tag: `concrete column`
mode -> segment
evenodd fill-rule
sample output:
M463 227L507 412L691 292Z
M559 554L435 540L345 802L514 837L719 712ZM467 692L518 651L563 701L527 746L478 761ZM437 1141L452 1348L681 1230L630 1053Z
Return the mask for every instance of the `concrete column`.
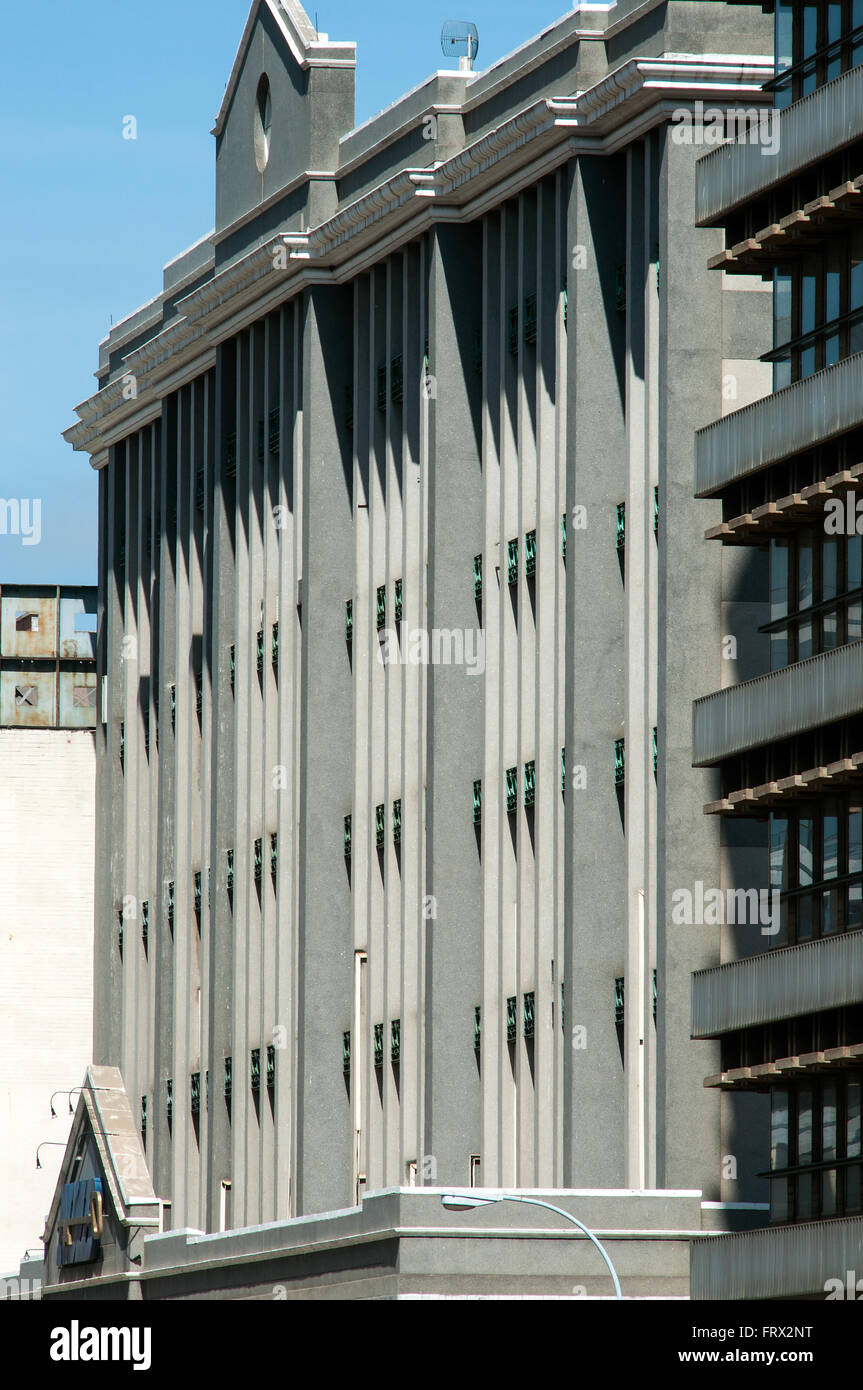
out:
M170 540L162 561L167 582L162 585L164 605L156 639L161 651L159 667L168 679L159 693L162 716L161 757L163 768L156 805L161 852L156 857L157 880L175 880L175 937L172 941L166 917L151 908L152 923L159 922L158 940L154 939L153 960L156 1022L152 1059L139 1087L129 1093L133 1111L148 1094L148 1144L155 1191L182 1209L185 1195L172 1162L173 1142L169 1136L159 1078L171 1076L174 1086L174 1132L184 1123L182 1078L175 1075L176 996L175 945L177 930L183 940L184 883L177 884L177 866L186 860L185 832L190 780L183 734L189 718L185 682L178 679L178 632L188 621L186 547L181 526L188 526L188 492L180 444L183 391L163 402L159 459L159 494L162 513ZM177 684L176 729L171 733L169 684ZM123 1071L128 1090L132 1081Z
M275 1119L276 1138L274 1207L277 1218L295 1214L294 1174L296 1170L297 1016L298 862L301 642L302 415L299 409L302 375L301 370L300 301L293 301L282 309L279 320L279 374L280 442L277 479L277 502L281 509L278 535L279 597L279 673L277 711L276 760L285 777L275 797L279 853L276 900L274 1022L284 1031L276 1057Z
M424 1174L421 1128L422 1036L421 982L424 876L425 755L426 749L424 718L427 683L425 668L407 663L401 669L402 724L398 733L401 771L402 839L400 852L399 901L394 923L401 931L400 980L394 983L400 999L401 1042L400 1083L400 1170L395 1179L402 1184L407 1180L406 1163L417 1161L417 1182L436 1180L433 1173ZM399 444L401 455L400 483L403 509L402 541L399 570L404 582L403 614L409 633L425 626L426 576L425 526L427 479L420 451L420 421L426 406L421 389L425 301L419 245L407 248L401 261L402 285L400 336L404 383Z
M501 717L501 612L508 593L504 575L500 581L502 484L501 469L503 415L502 376L505 353L501 280L504 239L502 215L496 211L483 218L482 404L483 412L482 464L484 488L484 513L475 553L482 556L482 599L474 605L473 622L482 624L485 646L486 669L482 682L483 709L482 742L473 761L472 777L482 779L482 818L474 836L481 853L482 881L482 989L473 1004L481 1006L481 1045L479 1062L482 1095L481 1180L484 1186L502 1183L503 1110L511 1114L511 1084L503 1026L504 993L501 981L501 863L503 846L500 837L502 816ZM510 1150L512 1146L512 1119L506 1127Z
M236 532L236 481L225 472L226 438L236 431L237 468L242 446L238 424L237 339L220 347L215 376L215 417L214 466L221 483L214 497L212 552L212 626L214 634L213 668L215 672L210 763L212 785L207 853L200 866L202 878L202 937L206 933L205 975L208 1005L207 1067L210 1073L210 1103L207 1138L207 1222L209 1230L219 1230L223 1181L233 1181L231 1112L224 1098L225 1057L233 1056L233 930L225 883L225 848L233 835L235 695L230 688L230 646L236 644L236 686L247 661L238 643L235 616L234 583L234 551Z
M99 630L97 642L98 702L99 719L95 733L97 779L96 796L94 922L94 1023L93 1056L95 1064L108 1064L120 1055L119 1024L122 967L117 940L117 868L113 858L122 801L116 796L118 772L118 685L113 666L121 621L119 597L120 575L118 569L117 483L122 445L110 450L110 462L99 474Z
M626 931L624 1069L626 1088L626 1187L645 1189L649 1170L650 1058L653 1046L650 904L653 870L650 852L650 835L655 816L650 679L655 637L654 616L650 609L651 575L655 567L655 543L653 533L653 491L647 435L647 296L656 289L649 282L649 263L646 244L649 203L645 200L643 147L636 145L627 149L626 370L626 414L627 444L625 584L626 696L626 874L625 897Z
M427 890L435 900L436 918L426 923L425 1144L436 1162L438 1182L467 1182L469 1153L480 1151L480 1086L470 1041L474 1006L480 996L482 952L482 877L471 820L472 784L482 728L482 688L480 680L460 666L429 666ZM472 577L482 520L481 426L479 383L462 365L471 361L475 332L481 321L482 253L479 227L460 228L437 226L429 242L429 343L434 395L429 401L429 628L466 629L476 625Z
M719 887L719 847L716 820L703 815L703 805L715 795L716 773L691 769L691 701L720 685L719 550L702 541L704 528L721 519L719 505L693 499L693 433L721 413L720 394L722 351L721 333L705 334L704 325L721 323L721 279L706 272L708 256L721 249L721 232L693 228L694 164L699 148L673 143L666 130L659 171L660 281L660 395L664 403L659 440L660 473L659 684L659 797L657 962L660 1004L657 1033L658 1184L670 1187L702 1187L705 1199L719 1197L718 1095L702 1088L703 1077L719 1069L718 1044L690 1041L690 973L719 962L719 927L671 925L671 895L677 887L692 890L696 880Z
M351 1204L348 1102L340 1062L340 1020L351 1013L353 951L350 936L350 886L342 848L343 818L351 796L352 689L344 636L344 596L351 592L352 476L349 441L343 405L351 374L351 293L317 286L306 293L303 357L304 448L303 453L303 677L301 719L304 754L300 791L300 868L299 972L302 985L298 1022L298 1214Z
M625 587L615 543L616 508L625 499L627 446L625 412L625 314L617 309L618 280L626 264L626 191L624 159L584 157L572 165L568 215L567 515L566 922L566 1028L574 1046L568 1046L564 1068L564 1180L567 1186L623 1186L625 1178L624 1133L625 1085L613 1008L615 978L625 974L625 910L619 887L626 881L626 853L623 824L625 788L614 788L614 742L626 732L626 686L624 653ZM580 530L573 523L573 507L585 508L586 525ZM572 779L580 767L587 785Z
M568 521L566 536L572 536L571 520L567 517L567 407L568 305L563 293L567 288L570 257L568 238L568 172L565 167L555 175L555 222L556 304L554 334L555 368L555 396L554 429L546 436L548 448L554 451L556 487L556 553L559 557L555 595L554 641L556 653L554 692L556 748L565 750L567 706L566 625L567 577L566 559L563 552L564 518ZM554 887L554 994L553 1015L555 1027L554 1064L554 1163L552 1185L562 1186L564 1181L564 1095L567 1061L570 1049L565 1017L566 815L567 796L564 779L554 827L555 882ZM573 767L571 749L568 764L564 753L564 766Z

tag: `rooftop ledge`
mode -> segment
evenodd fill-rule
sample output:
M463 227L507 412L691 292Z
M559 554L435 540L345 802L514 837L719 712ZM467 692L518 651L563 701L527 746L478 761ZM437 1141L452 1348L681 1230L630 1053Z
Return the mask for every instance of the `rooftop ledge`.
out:
M757 95L766 72L765 59L677 54L628 60L576 96L544 97L510 117L432 169L402 169L306 233L279 233L176 302L177 312L150 341L125 356L115 378L76 408L80 423L63 432L67 442L94 455L94 467L106 466L108 446L123 438L133 417L143 424L147 410L158 413L158 384L170 374L178 385L177 370L220 341L220 324L230 321L240 307L281 303L303 288L308 274L319 280L362 251L372 255L383 237L399 233L404 240L419 234L436 217L435 205L445 205L449 221L461 206L472 217L504 200L525 168L534 177L538 160L549 170L581 150L609 153L663 120L674 105L699 98L708 90L713 100L727 100L736 94ZM132 402L123 399L123 372L135 373L139 396ZM289 250L289 266L274 275L274 250L283 244Z

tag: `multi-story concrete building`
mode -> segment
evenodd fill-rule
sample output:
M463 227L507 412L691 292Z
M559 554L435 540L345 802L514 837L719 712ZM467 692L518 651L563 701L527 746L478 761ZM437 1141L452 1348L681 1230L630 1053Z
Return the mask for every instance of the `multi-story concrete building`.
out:
M93 1047L93 890L95 849L96 587L5 585L0 586L0 1049L0 1272L16 1269L26 1248L37 1248L60 1170L63 1149L71 1126L70 1090L79 1086Z
M100 349L99 388L67 436L100 474L99 793L95 1063L78 1117L98 1130L102 1087L125 1135L134 1116L138 1194L172 1203L171 1225L212 1232L273 1222L288 1255L300 1237L290 1219L349 1208L374 1190L414 1186L428 1226L443 1185L562 1190L614 1230L625 1290L686 1292L688 1236L758 1213L764 1185L746 1162L723 1187L719 1098L700 1083L720 1065L717 1042L689 1042L690 972L719 960L720 927L673 935L665 926L676 886L718 875L718 825L701 814L713 774L691 771L690 701L713 681L709 637L719 644L719 551L689 544L703 508L691 495L692 434L720 413L729 361L743 394L763 391L757 343L770 326L768 296L706 272L722 234L694 226L696 102L758 109L772 67L770 21L746 6L625 1L575 10L486 72L439 72L364 125L353 129L354 47L317 34L296 0L256 0L216 119L216 230L166 268L161 294L112 330ZM151 1237L137 1272L194 1259L179 1235ZM520 1270L493 1262L482 1287L517 1287Z
M769 159L756 147L722 147L705 156L696 169L699 224L725 228L725 248L711 262L727 276L758 274L773 291L773 337L765 339L762 361L773 371L772 394L701 429L696 440L696 483L710 542L724 545L727 581L722 629L747 649L750 678L714 691L694 705L694 762L719 769L721 795L704 808L721 821L726 885L767 888L774 897L766 940L754 929L727 929L721 965L696 973L693 983L694 1036L721 1040L722 1067L704 1083L723 1092L723 1107L746 1091L761 1111L757 1168L769 1174L771 1229L695 1244L692 1296L728 1298L824 1296L855 1297L863 1238L861 1104L863 1081L863 725L863 577L859 510L863 416L863 244L859 221L863 188L863 4L776 4L776 150Z

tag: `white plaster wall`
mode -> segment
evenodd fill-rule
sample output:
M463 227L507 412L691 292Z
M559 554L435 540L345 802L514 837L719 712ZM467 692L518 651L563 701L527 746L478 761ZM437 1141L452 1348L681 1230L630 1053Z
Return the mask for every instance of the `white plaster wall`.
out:
M26 1247L41 1249L40 1240L64 1150L53 1146L42 1149L40 1172L35 1167L36 1148L43 1141L67 1141L71 1119L66 1096L56 1097L57 1119L51 1119L49 1103L52 1091L80 1086L92 1050L95 755L93 731L0 729L0 1273L16 1271Z

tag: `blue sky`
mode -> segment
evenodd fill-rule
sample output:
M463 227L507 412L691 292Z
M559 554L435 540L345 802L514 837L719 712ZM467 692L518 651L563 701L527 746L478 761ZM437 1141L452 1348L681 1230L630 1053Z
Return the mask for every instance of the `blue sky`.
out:
M60 435L74 420L74 406L93 392L98 342L114 322L160 291L162 265L213 227L215 144L210 133L248 12L247 0L152 0L136 5L111 0L42 0L40 6L6 5L3 19L4 57L0 107L0 498L42 499L42 538L38 545L22 545L22 537L0 534L0 582L95 583L97 566L96 479L86 455L73 452ZM538 0L528 8L514 0L460 0L454 9L384 0L359 5L345 0L317 0L317 27L333 38L358 42L357 123L385 106L444 62L438 40L443 19L470 18L480 27L480 69L510 51L568 9L564 0ZM137 118L138 140L122 139L123 117Z

